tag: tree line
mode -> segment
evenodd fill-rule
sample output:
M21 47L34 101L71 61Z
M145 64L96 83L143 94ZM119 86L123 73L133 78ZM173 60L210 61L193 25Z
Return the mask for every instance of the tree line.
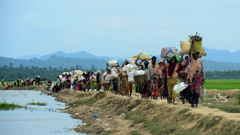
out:
M54 80L56 80L58 75L62 74L64 72L68 72L78 69L76 70L80 70L88 72L94 72L98 69L96 69L93 64L91 69L83 69L81 66L77 65L76 67L66 68L59 67L59 68L49 66L48 68L46 67L41 67L35 66L27 67L29 66L24 67L21 63L19 67L13 67L11 63L10 62L10 66L5 65L0 67L0 77L3 78L4 78L4 80L9 82L18 79L34 78L35 76L40 75L41 79Z
M14 67L11 62L9 66L5 65L6 66L0 66L0 77L5 79L5 81L12 81L18 79L34 78L35 76L40 75L42 79L47 78L45 79L56 80L58 75L63 73L64 72L69 72L74 70L79 69L83 71L90 72L94 72L97 70L95 66L93 65L92 64L91 69L84 69L80 66L78 65L74 67L66 68L59 67L59 68L48 66L50 67L41 67L35 66L27 67L29 66L24 67L21 63L19 66L20 67ZM230 70L228 71L207 71L206 74L206 78L209 79L240 79L240 70Z

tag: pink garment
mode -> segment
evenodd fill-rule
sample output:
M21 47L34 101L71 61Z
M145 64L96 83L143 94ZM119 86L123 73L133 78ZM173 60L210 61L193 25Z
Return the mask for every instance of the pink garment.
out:
M188 77L186 78L190 79L190 82L192 82L193 77L196 73L196 72L199 62L200 59L198 58L196 61L193 57L189 66L189 68Z

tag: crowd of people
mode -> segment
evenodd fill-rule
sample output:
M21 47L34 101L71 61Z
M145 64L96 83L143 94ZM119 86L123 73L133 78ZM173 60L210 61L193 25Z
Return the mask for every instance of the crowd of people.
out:
M203 62L200 58L201 51L197 51L201 49L196 49L191 46L188 53L183 53L177 55L177 51L172 54L168 56L167 53L163 58L163 59L157 62L157 58L154 56L149 59L141 59L139 63L139 57L136 58L134 62L132 62L133 60L126 59L123 63L121 67L117 64L113 66L109 66L109 63L107 63L107 67L100 79L100 72L90 74L90 72L81 74L81 76L74 76L71 73L67 74L63 74L62 78L58 78L59 88L71 88L75 90L86 91L95 90L100 91L102 85L103 90L107 91L111 90L114 94L125 95L131 97L132 95L133 88L135 88L137 93L141 94L142 98L148 98L157 99L158 97L162 99L167 99L167 103L171 104L176 104L176 98L179 97L184 105L186 102L190 103L193 108L198 106L200 91L205 81L205 73L204 69ZM129 77L132 71L124 70L125 66L134 65L134 69L144 71L144 74L139 75L146 78L141 82L131 82ZM180 81L185 83L187 87L183 89L179 94L174 91L174 86L180 85ZM112 71L113 72L118 75L112 75ZM110 76L116 76L114 77L107 77ZM198 38L200 36L194 36ZM81 77L83 79L78 79Z
M163 48L161 56L163 59L157 62L157 57L148 55L141 53L137 56L135 56L130 59L126 59L120 67L118 62L114 60L107 63L106 69L102 75L100 70L95 72L84 72L77 70L70 72L65 72L61 75L58 76L57 81L53 83L50 79L47 83L47 91L53 90L53 92L57 92L62 89L72 89L75 91L98 91L102 90L107 91L111 90L115 94L131 97L132 95L133 88L135 88L136 92L141 94L142 98L163 99L167 99L167 103L171 104L176 104L176 98L179 97L184 105L186 102L190 103L193 108L198 106L200 91L205 81L205 73L203 63L203 61L199 59L204 55L202 52L202 38L198 34L190 37L189 45L182 46L181 45L182 52L179 54L176 48L168 48L166 53ZM17 87L22 86L33 86L33 81L37 85L41 84L40 76L36 76L35 79L29 79L19 80L21 79L14 80L13 86ZM186 87L177 94L175 86L180 86L180 82L184 82ZM190 46L189 47L186 52L186 46ZM4 84L4 79L2 79L2 84ZM144 54L144 57L140 56Z
M30 86L37 85L37 86L41 84L41 80L40 76L35 76L35 78L18 79L15 79L11 82L13 83L11 83L4 81L4 78L1 79L1 86L5 87L5 89L8 89L14 87Z

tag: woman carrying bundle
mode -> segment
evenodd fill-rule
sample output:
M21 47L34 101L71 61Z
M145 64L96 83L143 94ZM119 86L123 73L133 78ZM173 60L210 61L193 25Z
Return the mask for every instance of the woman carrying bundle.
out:
M128 82L128 78L127 73L126 71L121 71L120 75L121 77L121 89L126 95L131 97L132 91L132 84ZM127 66L128 62L126 59L122 65L122 69L126 64Z
M178 78L178 74L177 71L180 65L183 60L183 55L182 55L179 63L179 57L175 55L174 56L169 58L168 61L168 63L165 63L166 57L165 58L163 62L165 66L167 69L167 79L168 95L168 103L172 103L176 105L175 100L175 99L177 96L177 94L173 91L175 84L176 86L179 82L180 83Z
M199 57L201 49L194 49L193 47L197 48L194 46L193 46L196 41L194 38L192 41L192 44L189 51L190 63L189 67L187 68L185 72L188 73L187 79L188 79L189 86L184 90L181 93L189 102L190 103L192 108L196 107L197 108L198 108L198 104L200 91L200 86L204 84L205 82L205 73L204 69L203 62ZM198 39L200 38L201 41L201 37L195 35L195 38Z

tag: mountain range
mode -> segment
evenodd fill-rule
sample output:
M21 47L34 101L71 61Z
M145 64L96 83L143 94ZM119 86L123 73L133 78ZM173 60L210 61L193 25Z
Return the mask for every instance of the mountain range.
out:
M98 59L111 60L109 59L123 60L127 58L123 56L122 57L110 56L112 57L104 56L97 56L89 53L85 51L82 51L74 53L66 53L62 51L57 51L57 52L47 55L39 56L41 55L27 55L16 58L17 59L29 60L35 58L43 60L45 60L52 56L56 56L68 58L80 58L87 59L91 58ZM236 63L240 63L240 59L238 59L240 52L240 51L233 52L229 52L229 51L213 49L205 48L207 55L207 56L202 58L205 60L208 60L218 62L227 62ZM160 57L158 53L157 55L151 55L154 56Z
M69 68L79 66L77 67L81 67L84 69L91 69L93 66L98 69L105 69L107 61L113 59L118 60L119 64L121 65L124 60L125 59L129 57L117 57L97 56L84 51L73 53L66 53L62 51L58 51L58 52L47 55L42 56L36 55L26 55L21 57L15 58L0 57L0 66L6 66L4 65L10 66L10 65L15 67L22 66L26 66L30 67L34 66L43 67L64 68ZM234 52L225 51L205 48L207 55L208 56L203 58L205 70L208 71L217 71L236 70L240 70L240 59L237 59L239 54L240 54L240 51ZM155 56L159 59L160 55L153 55Z

